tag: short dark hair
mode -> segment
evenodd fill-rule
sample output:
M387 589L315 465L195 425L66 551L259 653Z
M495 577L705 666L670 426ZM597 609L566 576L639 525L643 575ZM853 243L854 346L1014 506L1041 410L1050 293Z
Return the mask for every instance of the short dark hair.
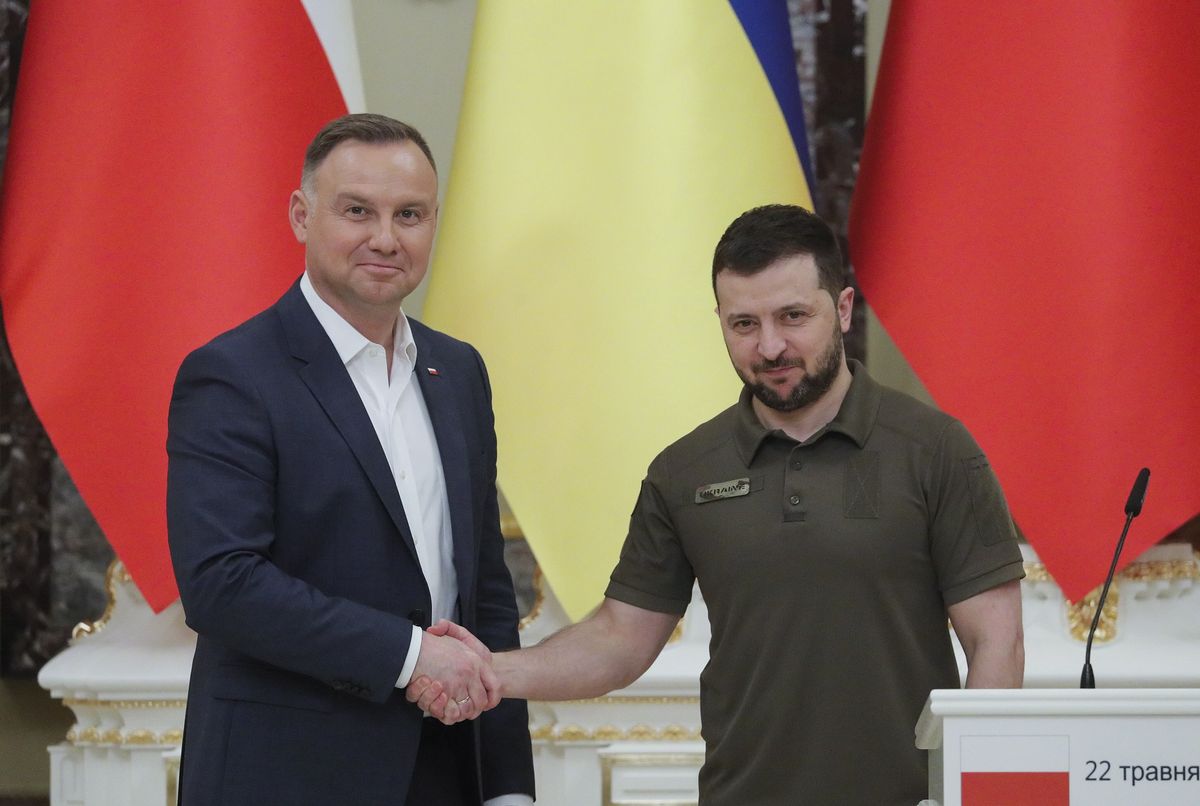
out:
M381 144L411 141L420 149L436 172L436 165L430 149L425 139L415 127L383 115L368 113L344 115L326 124L317 134L307 148L304 159L301 181L302 188L309 189L313 175L327 156L342 142L354 141L372 144Z
M846 278L837 237L827 223L810 211L795 205L772 204L754 208L742 214L730 224L718 242L714 255L712 271L713 290L716 295L716 275L725 270L744 276L756 274L781 259L799 255L811 255L817 267L819 286L829 292L835 300L846 286Z

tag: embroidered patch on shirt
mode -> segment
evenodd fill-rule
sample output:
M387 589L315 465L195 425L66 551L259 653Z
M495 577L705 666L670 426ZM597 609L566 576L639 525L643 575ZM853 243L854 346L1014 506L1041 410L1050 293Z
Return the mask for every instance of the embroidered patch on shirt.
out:
M1017 538L998 481L985 455L978 455L962 460L966 472L971 502L971 511L974 526L979 534L983 545L990 546Z
M751 480L747 477L705 485L698 487L695 493L695 503L702 504L721 499L748 495L751 490Z
M844 518L879 518L880 502L880 456L878 451L864 451L852 457L846 466L843 497Z

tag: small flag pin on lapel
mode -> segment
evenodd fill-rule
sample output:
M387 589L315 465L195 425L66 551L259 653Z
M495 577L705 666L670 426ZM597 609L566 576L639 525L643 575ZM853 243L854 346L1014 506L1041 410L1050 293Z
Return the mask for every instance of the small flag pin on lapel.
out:
M437 376L440 374L438 369L431 367L427 367L427 371L429 375L433 376Z

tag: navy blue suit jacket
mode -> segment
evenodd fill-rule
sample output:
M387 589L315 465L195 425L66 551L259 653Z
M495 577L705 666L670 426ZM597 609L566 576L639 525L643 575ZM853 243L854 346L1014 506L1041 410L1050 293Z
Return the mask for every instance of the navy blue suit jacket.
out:
M171 555L188 623L198 634L188 697L180 787L182 804L401 804L410 782L423 716L394 686L408 653L413 625L428 626L431 603L397 488L370 419L338 354L296 284L271 308L187 356L179 371L169 412L167 509ZM445 474L462 623L494 650L518 646L516 607L499 528L495 481L496 449L488 381L482 360L473 348L409 319L418 352L417 378L429 410ZM526 704L508 700L473 723L482 797L534 790Z

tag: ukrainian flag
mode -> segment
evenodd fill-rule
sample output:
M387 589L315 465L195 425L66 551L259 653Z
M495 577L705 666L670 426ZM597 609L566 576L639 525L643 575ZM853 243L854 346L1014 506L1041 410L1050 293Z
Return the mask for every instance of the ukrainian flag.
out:
M480 0L463 106L425 316L432 324L478 346L491 371L500 455L499 484L556 594L573 619L598 604L620 549L645 468L659 450L735 401L739 388L721 339L710 282L711 253L724 228L742 211L769 202L812 206L804 169L807 151L785 0Z

